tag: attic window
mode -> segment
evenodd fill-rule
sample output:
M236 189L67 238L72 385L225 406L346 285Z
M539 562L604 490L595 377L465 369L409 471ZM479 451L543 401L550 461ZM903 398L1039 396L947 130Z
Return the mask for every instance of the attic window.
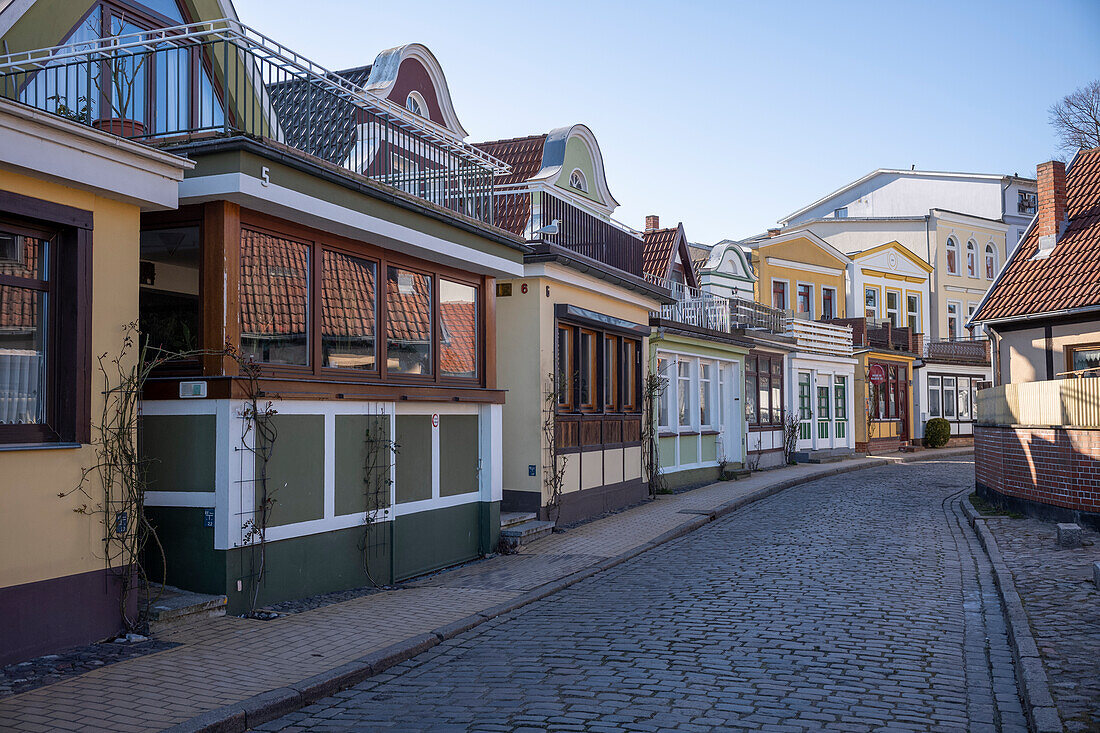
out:
M586 180L582 172L578 169L574 169L570 175L569 182L569 186L575 189L583 192L587 192L588 188Z
M405 103L406 109L421 117L425 117L425 111L426 105L421 95L416 92L411 92L408 96Z
M848 211L847 207L842 207L834 210L833 214L835 218L839 219L848 217Z

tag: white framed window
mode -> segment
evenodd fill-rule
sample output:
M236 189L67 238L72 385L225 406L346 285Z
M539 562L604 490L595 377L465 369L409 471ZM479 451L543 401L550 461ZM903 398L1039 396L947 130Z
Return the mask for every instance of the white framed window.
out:
M814 316L814 285L806 283L797 283L797 300L796 307L798 313L804 313L808 315L812 321Z
M885 295L886 299L886 317L894 327L901 327L902 323L901 301L902 295L901 291L887 290Z
M405 106L407 110L421 117L427 117L426 111L427 106L423 97L418 92L414 91L409 93L405 102Z
M928 416L930 418L942 417L941 377L937 376L928 376L928 391L929 395Z
M658 356L657 377L663 381L664 389L658 401L658 425L662 430L671 428L670 422L671 406L676 386L675 380L672 380L670 371L671 363L668 357Z
M878 319L880 314L879 303L879 289L874 286L865 286L865 316L869 318Z
M785 280L780 280L772 279L772 307L785 311L788 307L788 282Z
M979 278L978 267L977 245L973 240L969 240L966 247L967 271L968 278Z
M583 192L588 192L588 185L584 174L579 169L575 169L570 173L569 184L570 187Z
M959 339L961 332L961 303L957 301L948 301L947 306L947 323L948 337L951 339Z
M948 274L955 275L959 275L959 248L957 240L953 236L948 238L946 245L946 252L947 270Z
M998 271L996 247L991 241L985 248L985 271L986 279L990 280L994 279Z
M714 414L713 407L714 366L710 361L699 361L699 423L702 428L712 426Z
M821 317L825 320L832 319L837 317L836 300L836 289L831 287L822 287L822 308Z
M848 207L841 207L834 210L834 218L848 218Z
M906 325L915 333L921 333L920 322L920 293L907 292L906 297Z
M692 423L692 401L692 365L689 361L681 359L677 361L677 375L678 425L682 427L690 427Z
M956 377L942 377L943 395L943 417L949 419L954 419L956 416L957 399L956 392Z
M957 417L961 420L969 420L971 413L971 406L970 401L971 397L970 382L969 378L960 376L957 380Z

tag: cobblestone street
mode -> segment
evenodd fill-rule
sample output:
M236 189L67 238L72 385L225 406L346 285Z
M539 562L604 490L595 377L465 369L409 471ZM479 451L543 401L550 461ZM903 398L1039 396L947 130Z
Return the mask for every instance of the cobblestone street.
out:
M823 479L786 490L552 596L458 636L351 689L260 727L265 730L412 729L708 730L716 728L782 730L1025 730L1004 623L987 560L957 509L958 497L973 484L973 463L961 459L877 468Z

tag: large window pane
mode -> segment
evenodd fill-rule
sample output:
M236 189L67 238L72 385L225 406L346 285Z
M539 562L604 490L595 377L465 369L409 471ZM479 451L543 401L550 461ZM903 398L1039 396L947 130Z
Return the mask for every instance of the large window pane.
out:
M758 424L757 403L758 397L756 387L756 375L752 374L746 373L745 388L745 400L746 422L750 424Z
M150 347L176 353L198 350L201 346L200 331L200 241L199 226L142 231L140 237L140 284L139 305L140 327Z
M700 406L700 424L703 426L710 426L712 422L712 365L708 362L700 362L699 402Z
M758 374L759 396L759 405L760 423L770 423L772 419L769 406L770 384L769 377L765 374Z
M310 254L308 245L250 230L242 230L240 289L241 331L241 347L244 354L261 363L285 365L308 365L309 279Z
M324 251L322 267L322 350L324 366L370 370L376 369L376 266L374 262L331 251Z
M690 426L692 417L691 414L691 364L687 361L682 360L678 362L678 406L679 418L678 423L682 426Z
M387 371L392 374L419 375L429 375L432 371L432 333L431 294L432 282L429 276L396 267L388 267L387 278Z
M31 289L0 285L0 424L12 425L31 424L42 424L46 422L47 362L46 346L47 340L46 293ZM4 263L0 259L0 272L4 271Z
M594 410L596 406L596 381L597 337L595 333L581 328L579 340L579 375L580 409L585 410Z
M443 377L477 378L479 346L478 292L476 287L440 279L440 321L441 327L440 370Z

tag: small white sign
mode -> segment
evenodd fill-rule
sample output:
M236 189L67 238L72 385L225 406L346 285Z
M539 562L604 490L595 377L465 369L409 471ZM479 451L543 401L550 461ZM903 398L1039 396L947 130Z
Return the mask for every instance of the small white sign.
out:
M192 398L207 398L207 383L204 381L184 381L179 383L179 396L181 399Z

